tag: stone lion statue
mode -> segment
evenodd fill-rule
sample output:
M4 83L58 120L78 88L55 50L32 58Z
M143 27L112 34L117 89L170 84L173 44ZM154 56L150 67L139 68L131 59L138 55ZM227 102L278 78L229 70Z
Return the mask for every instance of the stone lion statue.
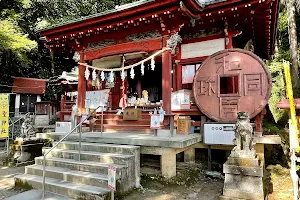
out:
M35 136L35 132L34 128L32 124L32 120L30 116L27 115L24 120L24 121L21 126L21 135L19 135L23 138L27 138L28 139Z
M235 135L234 144L236 145L234 149L235 151L246 150L244 151L249 151L253 149L254 145L252 134L253 130L252 126L251 126L249 117L247 112L239 112L237 118L237 120L235 130Z

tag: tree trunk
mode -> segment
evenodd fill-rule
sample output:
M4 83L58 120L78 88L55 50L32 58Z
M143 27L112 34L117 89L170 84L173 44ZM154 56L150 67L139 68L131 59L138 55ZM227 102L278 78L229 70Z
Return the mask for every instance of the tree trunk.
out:
M286 4L287 8L288 18L288 27L290 46L290 51L292 62L291 68L291 72L293 88L297 91L298 91L299 85L299 76L298 78L299 72L298 68L297 49L297 34L296 29L295 10L295 0L287 0Z

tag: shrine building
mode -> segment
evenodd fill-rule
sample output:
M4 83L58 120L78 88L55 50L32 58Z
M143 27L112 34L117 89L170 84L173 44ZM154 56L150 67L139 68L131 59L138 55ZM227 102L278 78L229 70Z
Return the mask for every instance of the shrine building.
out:
M89 106L93 100L86 97L93 91L107 91L107 104L102 117L100 112L87 124L93 136L93 141L112 143L137 145L142 146L141 153L161 155L161 169L164 176L171 177L176 174L176 154L185 151L186 161L194 161L195 148L207 148L230 149L233 145L222 145L204 143L200 128L206 123L235 123L238 111L248 112L257 137L259 152L263 155L263 145L278 143L278 137L271 141L262 135L262 120L271 91L271 76L263 61L270 59L274 52L278 16L279 0L143 0L115 7L115 9L57 24L39 31L46 45L52 52L73 55L78 65L76 84L73 88L77 88L77 100L67 98L67 93L62 98L60 117L62 121L69 121L72 111L71 106L77 102L77 116L84 116L93 108ZM165 113L163 121L159 125L159 130L155 132L152 127L149 112L159 111L161 106ZM154 151L155 146L168 149L167 154L162 150ZM138 133L136 137L128 137L128 133ZM100 138L100 130L104 132L104 138ZM135 116L126 116L128 110ZM171 130L171 134L165 133L166 130ZM169 159L167 164L163 158ZM119 136L109 136L117 133ZM88 138L88 132L84 137ZM124 108L124 113L120 112Z

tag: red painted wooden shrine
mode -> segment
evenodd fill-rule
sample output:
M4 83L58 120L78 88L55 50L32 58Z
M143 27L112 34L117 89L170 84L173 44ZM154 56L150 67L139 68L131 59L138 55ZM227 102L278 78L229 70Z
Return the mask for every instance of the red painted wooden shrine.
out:
M161 67L154 70L162 70L158 73L162 77L161 85L164 110L169 114L173 112L181 115L201 115L196 105L189 110L183 110L171 111L171 92L183 89L192 89L192 82L183 83L183 79L185 66L194 66L195 70L210 55L220 50L234 48L253 50L256 55L263 59L269 59L274 50L279 3L279 0L209 0L205 1L189 0L184 1L176 0L144 0L118 7L113 10L59 24L42 30L41 34L45 39L46 46L52 50L68 54L73 54L80 51L80 62L91 63L96 60L113 56L140 53L147 56L167 46L167 41L171 35L177 32L182 38L182 43L177 46L175 52L165 51L161 56L156 58L157 66L161 61ZM84 76L85 66L79 66L78 93L78 105L82 110L85 106L85 91L91 89L91 81L87 82ZM255 116L257 123L256 131L261 131L261 113ZM128 60L125 65L137 60ZM110 98L115 98L112 93ZM141 72L136 70L136 74Z

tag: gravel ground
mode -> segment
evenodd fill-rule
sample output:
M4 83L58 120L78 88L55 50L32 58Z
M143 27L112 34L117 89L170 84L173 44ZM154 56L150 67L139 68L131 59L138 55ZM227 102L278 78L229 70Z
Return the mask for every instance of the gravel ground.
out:
M14 188L14 176L19 174L23 174L24 172L24 166L18 167L10 167L4 166L2 165L2 161L6 156L6 154L0 153L0 200L5 199L8 197L13 196L22 192L23 192L23 190L17 189ZM0 152L4 151L1 148Z

